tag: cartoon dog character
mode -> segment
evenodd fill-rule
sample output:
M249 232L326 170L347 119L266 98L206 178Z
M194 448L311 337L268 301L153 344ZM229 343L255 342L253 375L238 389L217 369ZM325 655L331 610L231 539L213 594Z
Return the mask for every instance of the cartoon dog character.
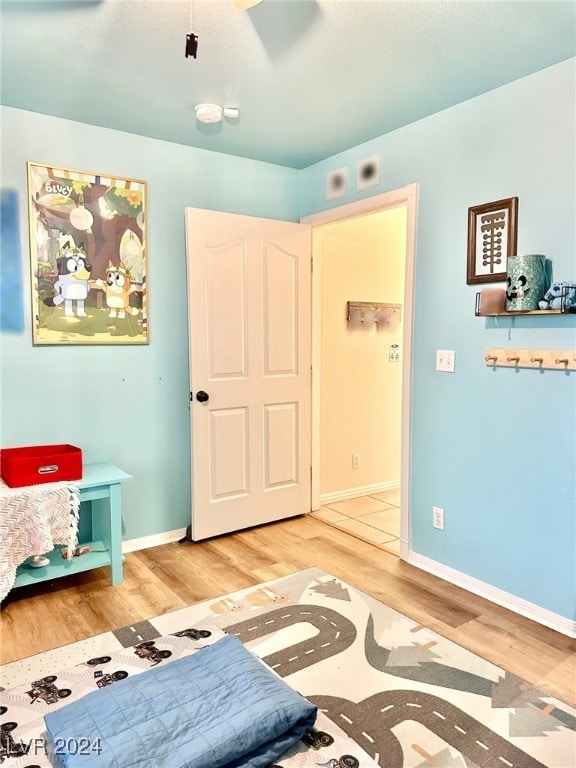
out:
M539 302L540 309L557 309L568 310L576 306L576 282L572 281L561 281L552 284L544 296L543 300Z
M69 318L74 316L73 302L76 302L76 316L81 317L86 317L84 304L90 290L88 279L92 268L87 262L87 256L82 242L79 246L72 245L67 241L61 248L56 258L57 270L59 278L53 286L58 295L44 299L44 304L49 307L58 306L64 302L64 315Z
M109 317L122 319L126 317L126 312L133 315L137 314L138 309L129 305L129 297L131 293L137 291L137 287L132 285L130 274L130 269L121 261L116 267L111 260L109 261L106 273L106 284L100 279L96 281L97 286L101 288L105 291L106 299L106 303L110 310Z

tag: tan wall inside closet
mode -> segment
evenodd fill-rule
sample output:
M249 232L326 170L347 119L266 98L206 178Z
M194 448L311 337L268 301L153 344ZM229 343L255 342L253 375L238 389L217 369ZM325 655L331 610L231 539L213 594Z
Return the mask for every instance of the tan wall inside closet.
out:
M367 216L322 227L321 442L320 495L380 484L400 484L401 395L402 363L389 363L389 348L392 343L402 344L402 323L396 323L391 330L381 329L374 323L355 329L349 327L346 317L346 301L403 303L406 241L406 208L403 206ZM360 454L360 468L352 469L352 454Z

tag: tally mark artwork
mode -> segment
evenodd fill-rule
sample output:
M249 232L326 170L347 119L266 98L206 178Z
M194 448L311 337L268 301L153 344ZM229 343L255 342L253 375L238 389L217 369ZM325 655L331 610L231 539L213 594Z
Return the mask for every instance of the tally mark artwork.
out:
M149 344L146 230L146 182L28 162L28 172L33 324L33 337L35 345L76 344Z
M468 208L468 245L467 284L506 281L506 258L516 255L518 198L508 198Z

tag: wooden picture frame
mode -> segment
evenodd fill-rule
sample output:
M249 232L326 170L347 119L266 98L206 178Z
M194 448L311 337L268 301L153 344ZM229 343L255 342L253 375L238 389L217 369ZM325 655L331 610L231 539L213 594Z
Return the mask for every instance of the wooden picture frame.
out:
M147 215L147 183L141 180L29 162L28 171L33 339L34 345L128 345L149 343L146 223Z
M476 284L506 281L506 257L516 255L517 243L518 197L513 197L471 207L468 210L467 284Z

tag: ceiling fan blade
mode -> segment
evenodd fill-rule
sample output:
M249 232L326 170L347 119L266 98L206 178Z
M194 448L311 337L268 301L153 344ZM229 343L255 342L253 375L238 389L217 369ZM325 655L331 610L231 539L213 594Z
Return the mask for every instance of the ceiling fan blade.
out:
M246 10L256 5L263 0L230 0L232 5L235 10L240 11Z

